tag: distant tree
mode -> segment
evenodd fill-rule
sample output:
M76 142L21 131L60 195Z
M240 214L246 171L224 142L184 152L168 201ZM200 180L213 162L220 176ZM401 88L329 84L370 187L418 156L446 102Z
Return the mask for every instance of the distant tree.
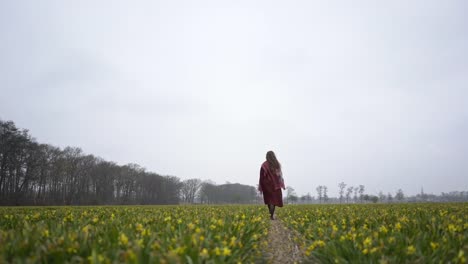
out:
M390 193L388 193L387 197L387 201L391 203L393 200L392 194Z
M324 202L328 202L329 196L328 198L327 191L328 190L327 186L323 186L323 196Z
M289 203L293 202L293 200L297 201L297 196L293 187L289 186L286 188L287 194L287 203ZM292 197L292 201L291 199Z
M186 203L194 203L196 197L202 185L202 181L200 179L192 178L194 179L189 179L182 182L182 186L180 191L182 200Z
M323 190L323 186L320 185L316 188L320 204L321 202L322 204L322 196Z
M363 197L365 189L364 185L359 185L359 191L361 203L362 203L363 199Z
M306 203L306 198L307 200L306 195L302 195L299 199L301 203Z
M346 200L348 204L349 203L349 199L350 199L352 192L353 194L353 188L354 190L353 186L351 186L347 188L346 196Z
M297 202L298 201L298 197L294 194L293 194L289 196L288 201L288 202L293 204Z
M386 198L385 194L381 191L380 191L378 195L378 200L379 198L380 202L384 202Z
M339 191L339 196L340 202L341 204L344 196L344 189L346 188L346 184L344 182L340 182L342 183L338 183L340 184L338 185L340 190Z
M354 200L356 204L358 201L358 197L357 192L358 194L359 187L354 187Z
M200 202L206 204L227 204L240 203L244 204L257 203L262 202L262 198L261 194L259 195L258 189L252 186L239 184L240 183L229 183L218 185L211 181L206 181L201 184L198 197L200 198Z
M372 195L369 197L369 200L373 203L377 203L379 199L379 197Z
M221 194L219 192L218 188L214 182L210 181L206 181L201 184L201 186L199 191L200 201L202 203L206 203L210 204L211 203L216 203L216 201L220 199Z
M404 200L404 194L402 190L403 189L399 189L396 194L395 196L396 200L400 202Z
M427 200L428 195L424 193L424 191L423 187L421 187L421 191L419 195L420 200L425 201Z

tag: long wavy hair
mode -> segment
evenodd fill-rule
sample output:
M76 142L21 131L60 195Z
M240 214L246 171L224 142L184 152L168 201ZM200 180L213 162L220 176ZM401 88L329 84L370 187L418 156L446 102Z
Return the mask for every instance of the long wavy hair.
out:
M275 153L272 151L268 151L266 155L266 159L269 165L269 167L272 172L276 172L276 170L281 170L281 165L277 159Z

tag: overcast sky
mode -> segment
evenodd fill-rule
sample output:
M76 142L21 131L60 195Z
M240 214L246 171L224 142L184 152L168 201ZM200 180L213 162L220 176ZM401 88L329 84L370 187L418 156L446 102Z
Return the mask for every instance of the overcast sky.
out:
M349 185L365 184L367 193L394 192L401 187L406 194L419 193L422 186L427 194L468 189L468 1L463 1L218 1L19 1L9 0L0 2L0 119L13 121L21 128L27 128L38 141L62 147L71 146L81 147L83 151L120 164L136 163L151 171L184 179L193 178L210 179L220 184L228 181L254 185L258 183L260 166L268 150L274 150L283 166L286 184L294 187L299 194L310 192L315 195L317 185L327 185L331 196L337 195L338 183L343 181Z

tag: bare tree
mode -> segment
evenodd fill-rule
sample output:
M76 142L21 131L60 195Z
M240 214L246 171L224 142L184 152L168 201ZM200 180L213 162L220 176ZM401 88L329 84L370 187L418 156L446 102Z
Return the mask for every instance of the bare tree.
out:
M162 176L148 171L136 164L129 164L120 166L89 154L84 154L80 148L68 147L62 149L45 144L39 144L29 134L27 130L18 129L12 121L6 122L0 120L0 205L75 205L108 204L178 204L183 197L185 202L194 202L198 193L203 202L218 203L253 203L256 199L256 189L252 186L228 183L223 185L207 184L201 193L198 179L186 180L183 185L178 177L172 176Z
M152 173L148 173L142 168L135 164L120 166L91 155L85 155L80 148L67 147L62 149L45 144L39 144L29 134L27 130L18 129L11 121L5 122L0 119L0 205L75 205L98 204L136 204L140 203L149 204L175 204L179 202L178 196L180 185L178 177L165 177Z
M396 200L400 202L404 200L404 196L405 197L402 189L398 189L398 190L395 196Z
M357 194L359 189L359 187L354 187L354 198L353 198L356 204L358 202L358 198Z
M340 202L341 204L344 196L344 190L346 186L347 185L343 182L341 182L340 184L339 182L339 186L338 184L340 190L339 192L340 198L339 196Z
M323 196L324 202L328 202L328 198L329 198L327 194L327 190L328 190L327 186L323 186Z
M292 203L296 201L297 201L297 196L295 192L295 189L293 187L289 186L286 188L287 194L287 203Z
M363 198L365 189L364 185L359 185L359 191L360 197L359 195L361 203L363 202Z
M320 185L316 188L320 204L322 202L322 198L323 186Z
M181 197L184 202L189 203L194 203L197 194L200 189L202 183L200 179L192 178L194 179L189 179L182 182L181 193Z
M354 190L353 186L351 186L347 188L346 196L346 200L348 204L349 203L349 199L350 199L352 192L353 194L353 188Z
M380 201L380 202L384 202L386 200L386 196L385 195L381 190L378 195L378 197Z
M393 201L393 197L391 193L388 193L387 197L387 201L391 203Z

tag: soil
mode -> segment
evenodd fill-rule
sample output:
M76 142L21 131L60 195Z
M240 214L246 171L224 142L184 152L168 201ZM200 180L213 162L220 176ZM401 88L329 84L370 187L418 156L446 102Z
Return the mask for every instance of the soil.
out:
M271 224L268 237L268 245L265 249L265 253L264 255L267 263L274 264L285 264L302 263L303 255L298 246L294 241L294 233L287 229L280 219L275 220L270 220Z

